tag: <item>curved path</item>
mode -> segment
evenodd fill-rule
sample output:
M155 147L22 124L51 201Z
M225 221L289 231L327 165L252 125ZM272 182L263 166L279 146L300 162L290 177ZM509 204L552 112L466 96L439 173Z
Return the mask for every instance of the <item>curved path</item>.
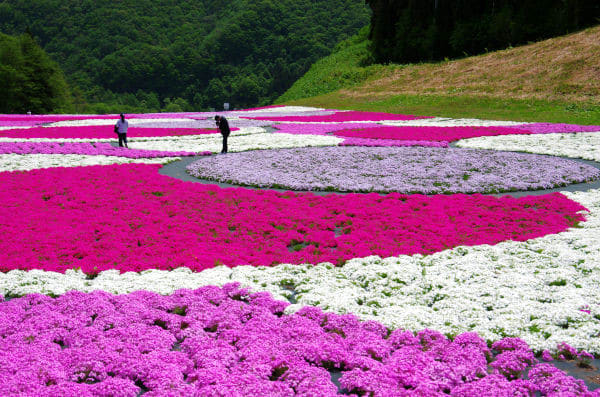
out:
M206 156L195 156L193 157L186 157L181 160L170 163L165 165L159 170L159 174L172 177L183 181L207 184L217 185L223 188L240 187L255 190L273 190L281 192L290 191L289 189L272 189L230 184L220 182L197 178L187 173L186 167L197 160ZM491 195L498 197L509 195L515 197L543 195L556 192L562 192L566 191L570 192L587 191L591 189L600 189L600 180L584 183L578 183L551 189L542 190L520 191L500 193ZM559 158L577 161L594 167L600 170L600 163L586 160L563 157ZM317 195L340 194L348 194L352 192L309 191L312 193ZM555 157L557 156L537 155L547 157ZM304 193L308 191L296 191L299 193ZM385 195L383 192L379 194Z

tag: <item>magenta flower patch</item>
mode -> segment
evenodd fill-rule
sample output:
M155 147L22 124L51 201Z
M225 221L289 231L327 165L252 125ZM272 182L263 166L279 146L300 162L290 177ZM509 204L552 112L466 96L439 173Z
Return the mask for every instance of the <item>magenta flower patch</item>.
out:
M340 122L363 121L399 120L411 120L428 118L432 117L423 117L417 116L374 112L352 111L338 111L331 115L313 116L288 116L282 117L272 116L250 117L243 117L258 120L268 120L276 122L296 122L300 123L321 122Z
M272 126L278 130L276 132L291 134L300 134L323 135L333 135L334 132L348 129L350 127L357 129L375 128L379 126L379 124L371 122L372 123L354 123L350 124L346 123L332 123L322 124L300 123L276 124Z
M180 151L176 152L130 149L119 147L115 147L107 143L69 142L64 143L44 142L0 142L0 154L67 154L90 155L115 156L129 158L148 158L171 157L193 156L197 153ZM213 154L210 152L202 152L201 155L208 155Z
M26 129L8 130L0 131L0 137L19 138L37 138L60 139L115 139L117 135L113 132L113 126L107 126L47 127L38 127ZM177 128L148 128L132 127L128 129L127 136L131 138L198 135L215 134L219 132L215 129ZM240 130L232 127L232 131Z
M416 334L401 330L390 331L375 321L361 322L355 316L324 313L318 308L306 307L291 315L284 314L287 303L273 300L268 293L251 293L234 283L220 287L207 287L196 290L181 290L168 297L143 291L117 296L102 292L91 293L69 292L55 299L41 295L30 295L0 303L0 380L0 394L48 396L66 395L137 396L143 393L154 396L170 395L229 396L281 396L300 395L333 396L343 393L357 395L398 396L407 394L471 396L488 395L532 395L536 393L564 395L599 395L588 392L583 381L574 379L550 364L538 364L527 344L517 339L503 339L491 347L499 352L495 358L484 340L474 333L462 334L451 340L436 331L424 330ZM331 380L334 372L341 374L338 386Z
M338 145L341 146L352 146L375 147L412 147L416 146L425 147L441 147L445 148L449 146L448 142L442 141L428 141L404 140L382 139L358 138L347 138Z
M592 132L600 132L600 126L588 125L565 124L545 123L530 123L532 124L527 124L511 127L516 129L528 131L529 133L536 134L559 133L569 133Z
M377 128L380 126L375 123L332 123L322 124L300 123L290 123L288 124L278 124L274 125L278 133L317 135L337 135L336 132L345 130L349 127L356 129L364 129ZM448 147L448 142L432 141L402 140L384 139L359 138L348 138L338 145L343 146L355 146L378 147L407 147L412 146L435 147Z
M424 126L420 127L406 126L397 127L395 126L382 126L370 128L353 128L335 132L335 136L355 138L385 139L402 140L439 141L451 142L462 139L485 136L509 135L524 134L531 134L528 131L515 128L503 127L450 127Z
M510 239L521 241L563 231L584 219L580 212L585 208L560 194L520 198L467 195L440 196L359 194L322 196L241 189L227 189L181 181L157 174L158 165L114 165L73 168L59 168L19 172L0 173L0 258L1 270L22 269L40 269L61 272L75 267L91 274L112 268L122 270L169 269L185 266L197 271L219 265L272 265L282 263L317 263L326 261L339 265L352 258L378 255L385 257L403 254L428 254L461 245L493 244Z

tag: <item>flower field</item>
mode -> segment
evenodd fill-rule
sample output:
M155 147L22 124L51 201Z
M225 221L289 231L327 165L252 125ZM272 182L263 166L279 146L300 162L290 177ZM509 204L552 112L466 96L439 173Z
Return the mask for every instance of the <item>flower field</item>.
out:
M600 190L570 185L600 180L599 167L576 159L598 161L600 127L425 117L311 108L276 106L224 113L232 126L229 155L219 155L222 137L214 128L213 113L151 114L130 115L129 149L115 147L116 136L111 130L118 116L54 115L0 115L0 357L0 395L163 396L227 396L440 395L471 396L598 395L594 359L600 351ZM187 169L199 182L185 182L158 172L164 163L176 166L183 157L193 157ZM556 363L569 359L588 369L589 377L576 378L558 369ZM490 193L550 189L564 186L564 193L510 196ZM222 188L209 181L227 182L241 187Z

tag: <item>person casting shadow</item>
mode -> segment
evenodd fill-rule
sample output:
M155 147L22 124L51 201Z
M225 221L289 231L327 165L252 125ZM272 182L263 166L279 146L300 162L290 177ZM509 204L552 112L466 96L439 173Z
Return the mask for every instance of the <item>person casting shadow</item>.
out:
M227 141L231 131L230 130L229 124L226 118L222 116L216 115L215 118L216 124L219 129L221 134L223 138L223 144L221 153L227 153L228 149L228 145Z
M114 128L115 133L117 133L119 141L119 147L123 147L123 143L126 148L128 148L127 140L126 133L127 135L128 125L128 121L125 120L125 118L124 114L120 114L120 118L116 124Z

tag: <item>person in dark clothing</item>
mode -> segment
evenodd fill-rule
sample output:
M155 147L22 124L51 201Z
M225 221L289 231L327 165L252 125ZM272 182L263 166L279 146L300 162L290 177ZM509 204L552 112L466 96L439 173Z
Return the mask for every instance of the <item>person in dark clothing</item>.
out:
M229 124L226 118L222 116L216 115L215 118L216 124L219 129L221 134L223 138L223 144L221 153L227 153L228 147L227 141L231 131L230 130Z
M128 128L128 121L125 120L125 118L124 114L120 114L120 118L116 124L114 128L115 133L117 133L119 141L119 147L123 147L123 143L126 148L128 148L127 142L127 138L126 136Z

